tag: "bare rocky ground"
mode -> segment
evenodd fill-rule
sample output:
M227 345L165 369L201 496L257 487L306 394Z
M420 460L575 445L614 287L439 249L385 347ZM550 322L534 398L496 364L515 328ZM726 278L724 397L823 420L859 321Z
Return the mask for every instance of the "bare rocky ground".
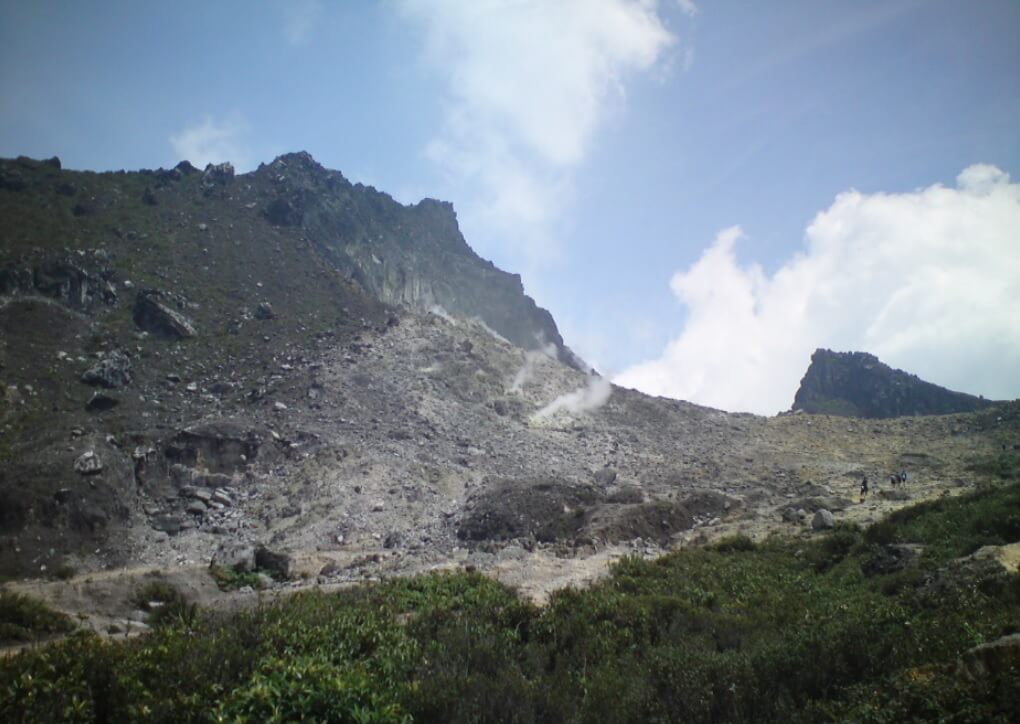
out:
M337 587L382 577L461 567L485 571L540 602L554 589L593 581L622 555L650 556L740 532L758 540L774 532L808 536L815 511L828 509L836 520L866 524L903 505L972 488L983 480L972 463L1020 440L1018 416L1013 408L947 416L868 420L796 414L768 418L728 413L617 388L587 377L550 357L514 347L477 322L403 310L386 328L368 328L355 340L296 357L280 351L263 387L246 393L238 404L209 405L214 414L167 433L162 445L118 449L89 438L70 446L77 460L91 441L108 466L133 462L138 496L123 501L127 521L96 550L64 559L77 573L67 580L29 580L4 584L8 589L36 594L102 632L127 635L145 629L131 595L148 580L167 580L199 604L231 608L307 586ZM287 578L264 591L221 592L207 571L211 560L226 564L248 559L258 545L274 553ZM905 468L911 477L904 487L892 490L888 474ZM859 503L858 488L865 474L873 486L869 499Z

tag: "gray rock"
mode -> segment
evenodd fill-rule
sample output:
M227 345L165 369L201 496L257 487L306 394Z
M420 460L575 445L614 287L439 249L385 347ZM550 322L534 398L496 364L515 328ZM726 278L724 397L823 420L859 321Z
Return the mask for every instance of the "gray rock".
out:
M232 480L231 476L223 473L199 473L192 478L195 485L212 489L221 488L231 485Z
M212 497L212 490L202 487L194 485L184 485L179 489L178 494L179 498L199 500L206 503L210 501Z
M116 398L102 392L95 392L86 404L85 408L88 412L95 413L106 411L116 407L120 401Z
M816 512L812 521L812 528L815 530L822 530L834 528L835 522L832 513L825 509L821 509Z
M178 533L182 528L182 520L178 516L168 515L156 515L151 519L150 524L153 529L172 535Z
M1020 670L1020 634L1012 634L973 648L964 653L961 659L961 672L967 678L973 680L985 679L999 676Z
M131 382L131 361L124 352L118 350L112 352L82 374L81 381L91 385L98 385L108 388L115 388L125 386Z
M211 565L234 570L242 573L254 571L256 566L255 546L244 542L227 540L221 543L212 558Z
M615 482L617 476L617 472L613 468L605 467L596 472L594 478L595 478L595 482L603 486L608 486Z
M255 563L257 568L268 572L278 579L286 580L291 577L293 570L293 561L290 555L286 553L271 550L264 546L259 546L255 552Z
M181 339L194 337L197 333L193 322L184 315L174 310L159 300L160 292L153 290L140 290L137 295L133 314L134 323L141 329L165 338L174 339Z
M187 513L193 515L203 515L207 512L207 507L201 500L194 500L187 505L186 510Z
M231 163L226 162L218 164L208 164L203 173L202 183L204 187L209 188L218 185L225 185L231 181L235 175L235 170Z
M255 313L255 317L260 320L269 320L275 318L275 313L270 303L263 301L257 307Z
M103 467L100 457L95 451L89 450L84 453L75 460L74 465L74 469L82 475L91 475L96 474L102 471Z

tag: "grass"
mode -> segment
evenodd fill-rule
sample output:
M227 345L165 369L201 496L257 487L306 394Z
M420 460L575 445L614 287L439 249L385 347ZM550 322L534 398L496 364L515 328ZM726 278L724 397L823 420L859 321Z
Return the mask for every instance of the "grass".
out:
M999 545L1020 540L1020 484L1014 483L1008 485L988 487L968 496L948 498L924 503L896 511L885 520L870 527L865 537L868 542L880 544L897 543L916 543L925 545L925 554L932 559L941 562L967 555L986 545Z
M706 548L682 551L653 561L624 558L604 581L586 590L562 589L541 609L503 585L476 574L427 575L327 594L312 590L233 615L200 612L173 617L148 636L112 643L88 634L0 663L0 719L9 720L291 721L455 722L476 721L564 722L906 720L1007 721L1020 705L1020 696L1009 674L973 683L956 676L956 659L969 648L1019 629L1020 583L1015 573L1001 586L940 587L937 599L919 594L935 575L947 576L946 555L971 548L982 534L977 518L992 520L985 540L1017 540L1008 524L1020 485L1012 483L970 496L916 507L901 515L892 539L943 547L908 570L865 578L861 566L885 542L847 525L809 543L771 539L757 544L740 536ZM176 602L180 594L155 581L135 599Z

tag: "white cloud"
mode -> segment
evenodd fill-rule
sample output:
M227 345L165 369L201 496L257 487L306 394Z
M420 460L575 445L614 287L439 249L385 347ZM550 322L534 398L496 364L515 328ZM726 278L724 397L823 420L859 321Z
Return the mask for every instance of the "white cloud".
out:
M692 0L677 0L679 6L684 13L693 18L700 14L700 10L696 3Z
M571 195L571 171L585 158L595 134L608 113L623 100L627 76L653 68L676 40L662 22L655 0L563 0L536 2L483 1L434 3L426 0L403 0L404 16L419 26L425 33L425 59L440 75L447 88L444 123L426 150L426 155L440 167L457 190L460 212L492 233L502 232L525 244L533 257L550 245L550 228Z
M240 173L250 170L253 166L253 154L243 139L249 127L238 114L234 114L219 122L207 115L199 123L189 126L170 136L169 141L178 160L187 160L197 167L202 168L209 163L231 162Z
M291 46L300 46L308 43L312 34L321 18L323 11L322 3L318 0L287 0L282 5L282 10L284 14L283 30L285 39Z
M812 351L818 347L872 352L891 365L950 388L1002 399L1020 397L1020 187L1004 172L990 165L973 165L959 175L955 189L937 185L903 194L844 192L811 222L805 233L806 248L769 277L757 264L740 265L734 250L743 233L738 226L724 230L691 268L673 275L670 288L689 310L683 329L658 358L629 368L614 380L617 384L725 409L772 413L789 408Z

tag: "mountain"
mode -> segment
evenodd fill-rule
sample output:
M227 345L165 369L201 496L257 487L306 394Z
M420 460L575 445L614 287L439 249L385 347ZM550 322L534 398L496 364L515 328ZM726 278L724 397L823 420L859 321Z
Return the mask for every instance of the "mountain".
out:
M520 279L478 258L464 241L451 206L431 199L409 207L318 165L306 154L289 154L240 176L228 164L107 174L65 170L58 161L0 160L0 576L72 577L75 591L156 568L211 586L209 562L229 567L273 566L281 578L335 583L446 566L474 566L539 595L571 581L589 580L620 554L648 555L692 540L739 532L762 535L775 526L801 527L821 507L850 522L863 522L904 501L903 495L877 499L866 508L849 505L861 475L908 468L916 473L910 498L981 480L970 467L975 456L999 449L1001 432L1020 426L1020 415L1004 412L877 422L867 428L798 416L763 418L646 396L589 376L563 342L550 315L523 294Z
M812 355L810 364L796 394L792 409L809 413L871 418L886 418L921 415L938 415L979 410L998 403L964 393L952 391L922 380L915 375L888 366L873 355L862 352L836 352L826 349L818 349Z

